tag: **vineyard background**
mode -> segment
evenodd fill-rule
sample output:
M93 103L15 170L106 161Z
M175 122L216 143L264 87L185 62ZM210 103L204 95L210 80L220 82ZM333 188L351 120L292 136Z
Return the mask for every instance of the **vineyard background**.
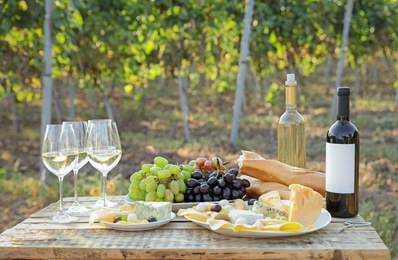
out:
M391 251L393 257L397 257L398 221L398 118L396 112L398 105L398 36L398 5L396 0L370 1L354 0L342 77L338 78L337 67L340 56L345 8L349 1L255 1L250 26L249 51L247 58L242 60L246 67L243 100L236 100L237 76L243 64L239 62L241 42L244 27L245 1L170 1L149 1L145 4L138 0L99 1L57 0L51 5L52 1L14 1L0 0L0 189L1 231L14 225L42 207L57 200L58 189L56 177L40 173L40 134L44 116L54 123L70 120L85 120L93 118L112 118L117 122L121 132L123 154L121 162L109 175L108 190L110 194L126 195L130 174L157 155L161 155L176 163L186 162L199 156L219 156L235 167L241 149L253 150L269 158L276 158L276 123L284 108L284 81L287 73L295 73L299 84L299 108L307 123L307 160L309 169L324 171L325 133L335 119L331 116L334 90L338 82L352 88L352 119L361 132L361 201L360 214L371 222ZM87 164L79 178L80 195L99 195L99 174ZM237 140L230 139L234 108L238 104L242 105ZM66 196L72 196L72 175L68 175L65 190ZM52 83L48 97L43 94L48 82ZM51 28L51 37L45 38L46 29ZM52 46L49 57L45 49Z

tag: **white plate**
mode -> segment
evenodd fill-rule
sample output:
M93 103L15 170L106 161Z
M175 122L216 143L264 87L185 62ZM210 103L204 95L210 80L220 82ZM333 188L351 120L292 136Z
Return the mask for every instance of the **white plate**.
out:
M180 203L172 203L172 211L174 212L178 212L179 209L183 209L192 208L192 207L197 205L200 202L182 202ZM135 201L130 199L127 194L126 196L125 194L124 201L129 204L133 204ZM217 203L217 201L213 201L212 203Z
M324 209L323 208L321 214L318 218L313 224L314 228L309 230L297 231L267 231L245 230L241 230L236 232L231 228L220 228L216 230L212 230L208 224L204 222L199 221L189 218L186 215L185 218L199 225L217 233L236 237L257 238L264 238L279 237L294 236L301 235L309 233L314 232L323 228L328 225L331 221L331 216L329 212Z
M175 218L176 214L175 213L171 213L171 215L169 219L141 224L119 224L111 222L104 221L100 221L100 223L113 229L123 231L142 231L155 229L170 222L171 220Z

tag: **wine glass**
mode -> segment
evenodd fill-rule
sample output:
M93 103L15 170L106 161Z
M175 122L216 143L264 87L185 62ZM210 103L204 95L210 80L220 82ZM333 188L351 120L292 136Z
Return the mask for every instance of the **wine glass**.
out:
M92 166L102 173L102 187L101 185L102 194L101 198L91 206L92 209L110 207L116 206L117 204L106 199L106 184L107 174L117 165L121 158L122 153L119 135L118 134L116 125L110 120L106 119L104 120L89 120L89 125L87 142L89 162L90 162Z
M77 221L78 217L71 216L65 213L63 207L63 179L75 166L78 160L78 148L72 125L50 125L52 124L46 126L42 147L42 157L45 167L51 172L58 177L59 182L60 196L59 213L48 219L48 223L68 223Z
M71 125L74 131L79 151L79 157L77 163L73 169L74 175L74 201L72 205L66 211L66 213L82 213L91 210L86 207L81 205L78 200L78 194L77 179L79 170L88 162L87 151L87 121L68 121L63 123L63 125Z

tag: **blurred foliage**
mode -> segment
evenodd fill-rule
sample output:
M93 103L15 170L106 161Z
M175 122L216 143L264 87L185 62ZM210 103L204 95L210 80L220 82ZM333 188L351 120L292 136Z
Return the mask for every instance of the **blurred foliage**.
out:
M55 0L52 14L53 78L68 81L84 89L95 88L108 95L116 88L120 88L135 99L142 97L142 91L149 88L148 82L158 77L176 77L179 73L188 74L191 81L190 91L203 91L204 79L208 81L215 93L233 90L238 67L240 37L243 29L244 1L164 0L141 1L137 0L99 1ZM279 80L270 76L276 72L293 70L307 77L329 56L338 57L341 38L345 1L335 0L326 1L308 0L302 1L292 0L256 1L253 16L249 63L256 77L260 79L271 78L270 86ZM18 101L41 99L41 72L43 65L43 29L44 9L42 0L22 0L14 1L0 0L0 99L8 93L14 92ZM355 1L347 58L352 65L375 61L375 56L385 56L392 66L397 65L389 60L396 60L398 47L397 26L397 0L370 1L372 0ZM275 87L263 94L269 102L274 103Z

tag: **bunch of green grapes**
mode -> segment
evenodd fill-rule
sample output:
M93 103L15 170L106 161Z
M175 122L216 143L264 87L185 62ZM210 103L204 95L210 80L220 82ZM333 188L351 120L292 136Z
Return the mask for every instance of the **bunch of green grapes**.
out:
M187 189L186 181L191 178L191 173L195 169L190 165L180 165L170 164L166 158L158 156L154 158L153 163L150 163L142 165L141 170L136 172L131 175L128 197L132 200L148 201L149 202L157 201L162 202L162 201L171 202L180 202L184 201L184 195Z

